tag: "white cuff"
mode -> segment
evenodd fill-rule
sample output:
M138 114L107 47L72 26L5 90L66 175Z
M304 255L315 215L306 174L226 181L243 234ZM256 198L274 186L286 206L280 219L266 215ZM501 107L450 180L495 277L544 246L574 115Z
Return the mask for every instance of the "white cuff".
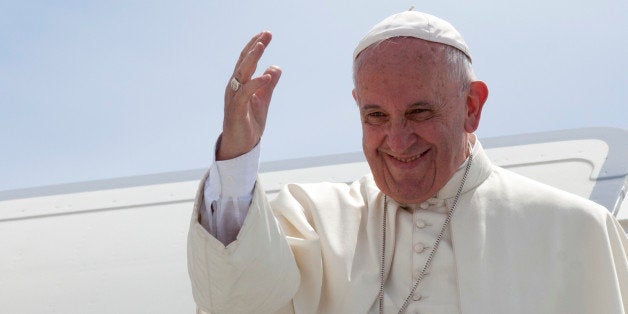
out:
M238 198L250 195L256 182L259 165L260 149L259 142L252 150L238 157L232 159L220 161L215 161L215 155L210 169L210 173L205 184L204 192L205 204L210 205L221 197Z
M201 223L207 231L226 245L235 240L248 212L248 208L252 198L253 189L255 185L259 166L260 144L258 143L252 150L236 158L222 161L215 161L215 156L203 189L204 206L201 210Z

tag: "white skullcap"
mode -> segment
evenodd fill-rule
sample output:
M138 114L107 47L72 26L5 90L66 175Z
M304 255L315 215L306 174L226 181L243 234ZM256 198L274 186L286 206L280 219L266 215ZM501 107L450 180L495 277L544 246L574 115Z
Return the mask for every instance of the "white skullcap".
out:
M353 60L366 48L375 43L394 37L413 37L432 42L440 43L454 47L463 52L471 60L470 52L464 40L460 34L449 22L432 15L415 11L406 11L404 12L395 14L385 19L373 27L361 40L355 50L353 56Z

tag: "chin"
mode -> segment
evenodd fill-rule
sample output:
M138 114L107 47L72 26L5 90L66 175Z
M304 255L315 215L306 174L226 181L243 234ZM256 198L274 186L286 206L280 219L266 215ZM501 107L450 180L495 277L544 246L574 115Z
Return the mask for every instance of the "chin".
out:
M404 204L415 204L420 203L424 201L430 197L425 197L413 195L405 195L401 194L393 195L389 195L389 196L399 203Z
M377 185L383 193L394 199L396 202L404 204L411 204L423 202L431 197L431 195L426 195L426 193L417 193L417 191L425 190L418 187L412 189L402 190L394 188L398 184L392 185L387 184L383 181L383 185L376 180Z

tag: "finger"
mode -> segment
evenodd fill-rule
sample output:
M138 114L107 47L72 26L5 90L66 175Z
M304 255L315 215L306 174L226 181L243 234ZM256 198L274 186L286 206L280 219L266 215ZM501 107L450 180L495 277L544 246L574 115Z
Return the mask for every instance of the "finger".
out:
M259 39L262 34L263 33L258 33L249 40L249 41L242 50L236 63L236 69L242 61L246 55L259 40Z
M261 42L257 42L254 46L252 50L246 55L242 62L233 75L236 79L242 83L246 83L252 76L256 72L257 65L263 54L265 47Z
M243 49L241 52L234 68L235 73L245 58L258 42L261 42L265 47L269 44L272 38L271 32L264 31L254 36L253 36Z
M253 116L261 129L265 129L266 120L268 113L269 107L269 103L265 102L258 97L257 94L253 94L251 98L251 108Z
M257 67L257 61L260 59L264 49L264 47L261 43L257 42L254 47L247 55L242 63L240 68L236 69L236 70L232 76L234 78L243 86L248 82L255 71ZM234 90L231 86L231 80L228 81L225 92L225 104L230 102L230 100L242 87L238 89Z
M232 103L239 108L243 108L246 109L246 105L250 101L253 94L254 94L261 88L268 84L272 79L271 74L265 74L261 76L253 79L248 82L242 86L234 96Z
M259 98L262 103L269 103L273 92L281 76L282 71L279 67L275 66L270 66L264 73L265 76L267 74L271 76L271 79L269 83L261 88L255 93Z

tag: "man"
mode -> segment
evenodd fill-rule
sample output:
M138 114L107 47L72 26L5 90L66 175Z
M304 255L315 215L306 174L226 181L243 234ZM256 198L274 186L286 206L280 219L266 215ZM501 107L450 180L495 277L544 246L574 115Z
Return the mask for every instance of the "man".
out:
M470 65L471 59L466 43L449 23L428 14L410 11L391 16L378 24L359 42L354 55L354 96L360 112L363 131L363 149L372 172L351 185L326 183L287 185L276 199L269 203L255 178L261 138L272 93L282 71L270 66L261 76L252 78L256 65L272 36L264 31L245 46L226 91L223 132L217 144L216 160L198 194L189 235L188 263L194 296L200 313L596 313L623 313L626 303L628 264L625 253L628 242L622 230L606 209L589 201L530 180L491 165L473 132L477 129L488 90L484 83L475 79Z

